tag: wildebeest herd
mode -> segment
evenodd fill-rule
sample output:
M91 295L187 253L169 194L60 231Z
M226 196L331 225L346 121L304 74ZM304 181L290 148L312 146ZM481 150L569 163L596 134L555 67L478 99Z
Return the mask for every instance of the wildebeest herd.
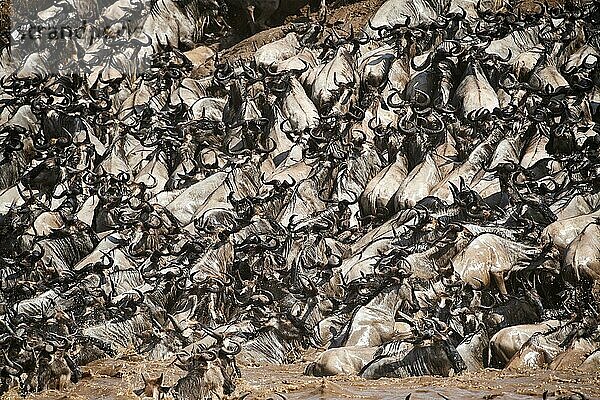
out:
M64 387L81 378L80 367L95 360L134 352L150 360L171 359L187 373L172 387L163 386L162 378L147 377L137 395L158 398L166 394L179 399L221 398L234 392L239 365L292 364L310 347L324 350L304 373L318 376L353 374L366 378L449 375L486 368L600 368L599 298L600 294L600 3L512 4L464 0L387 0L362 30L326 23L326 17L285 25L279 39L257 49L250 59L227 60L213 44L232 29L232 15L245 18L251 33L265 28L280 1L154 0L27 2L13 1L13 12L27 14L23 22L5 31L0 78L0 394L17 386L22 394ZM45 43L41 27L78 26L81 34ZM27 46L14 39L29 35Z

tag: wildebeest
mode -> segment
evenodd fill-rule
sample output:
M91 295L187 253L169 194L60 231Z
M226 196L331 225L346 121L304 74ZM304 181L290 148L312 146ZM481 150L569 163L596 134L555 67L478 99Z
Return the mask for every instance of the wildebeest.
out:
M314 375L354 374L367 378L457 374L487 367L567 367L585 356L587 369L596 363L598 298L597 233L599 170L597 4L536 5L532 11L496 2L387 0L361 29L331 24L325 8L345 3L263 0L108 1L51 4L45 0L18 10L27 21L14 29L10 52L0 56L0 313L0 391L19 385L23 393L65 386L79 377L78 365L133 350L147 359L175 361L187 373L171 388L160 378L144 377L146 387L135 392L148 397L219 398L233 393L238 367L296 363L310 346L323 351L305 371ZM34 35L35 52L15 38L32 26L70 22L80 24L82 35L42 44L42 33ZM273 27L304 6L321 6L320 18L305 18L235 45L244 35ZM258 43L252 57L239 57L254 42ZM57 72L54 55L65 55Z

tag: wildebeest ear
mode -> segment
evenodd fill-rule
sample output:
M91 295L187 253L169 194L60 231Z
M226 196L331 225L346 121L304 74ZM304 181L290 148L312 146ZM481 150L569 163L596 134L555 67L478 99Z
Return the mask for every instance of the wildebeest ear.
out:
M160 386L159 389L160 392L163 393L168 393L170 391L171 387L169 386Z
M134 389L133 392L136 396L140 396L144 393L145 389L143 388L139 389Z
M160 386L162 384L164 377L164 372L162 373L161 374L157 380L157 384Z
M458 194L459 192L457 187L451 182L449 182L450 191L451 191L454 201L457 202L459 197Z

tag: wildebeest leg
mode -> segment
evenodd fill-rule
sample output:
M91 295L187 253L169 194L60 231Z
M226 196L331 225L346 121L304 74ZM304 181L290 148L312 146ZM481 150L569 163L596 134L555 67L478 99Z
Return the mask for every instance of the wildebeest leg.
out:
M210 294L209 307L209 311L211 318L212 321L220 321L219 314L217 311L215 305L217 300L218 302L217 296L214 292Z
M58 387L56 388L60 391L63 391L68 385L71 380L71 374L69 373L64 373L66 374L61 374L58 379Z
M496 283L499 290L502 296L506 296L507 295L507 291L504 279L504 275L503 272L493 272L491 273L492 277Z
M248 4L246 8L248 15L251 34L255 34L257 31L257 26L255 16L255 5L253 4Z
M322 23L326 22L327 14L327 9L326 0L321 0L319 11L319 13L318 20Z

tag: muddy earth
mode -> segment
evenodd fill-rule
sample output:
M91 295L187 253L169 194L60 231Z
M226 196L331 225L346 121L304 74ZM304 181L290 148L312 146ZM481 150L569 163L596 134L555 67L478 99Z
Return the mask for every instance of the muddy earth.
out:
M479 373L467 373L453 377L419 377L402 379L384 378L377 380L367 380L354 376L341 376L320 378L302 375L304 368L317 353L305 355L306 362L280 366L241 367L242 378L236 381L237 391L229 398L234 399L250 394L245 399L280 399L277 394L281 394L290 400L345 399L402 399L410 393L412 399L442 399L446 397L453 400L472 399L541 399L545 390L549 396L566 396L576 393L583 393L590 399L600 399L600 374L574 371L507 371L489 370ZM31 400L114 400L139 399L132 391L143 386L141 375L156 377L163 373L165 378L164 384L168 386L174 384L183 372L167 363L135 360L135 355L118 360L104 360L95 362L83 368L85 377L78 383L70 386L63 392L51 390L29 396ZM7 400L20 399L19 395L13 391L2 397Z

